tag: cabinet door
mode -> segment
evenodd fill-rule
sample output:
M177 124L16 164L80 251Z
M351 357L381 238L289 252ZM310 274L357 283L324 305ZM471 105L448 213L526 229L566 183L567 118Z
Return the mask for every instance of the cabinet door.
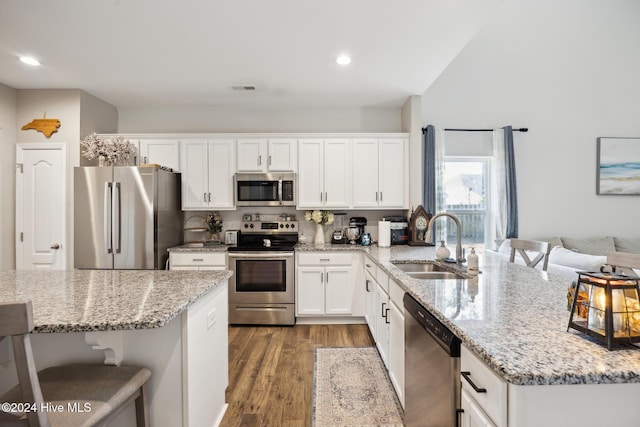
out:
M377 340L376 329L377 318L376 314L377 312L376 291L377 283L373 277L369 272L365 272L365 294L366 292L365 299L366 303L365 316L371 334L375 341Z
M378 185L379 181L378 174L378 140L374 139L362 139L354 141L353 168L353 207L378 207L379 201L379 190ZM401 174L402 170L398 168L396 174Z
M377 318L376 325L376 345L378 349L385 366L388 370L388 355L389 341L388 343L389 329L388 317L389 309L389 299L387 294L380 284L376 284L376 311L377 309L376 318Z
M234 183L233 179L235 171L234 166L234 140L219 139L221 140L211 140L208 144L208 160L209 192L211 196L208 202L209 208L217 208L221 209L228 208L233 208L235 204L234 195Z
M325 271L324 267L302 266L297 266L296 294L296 313L299 315L324 315Z
M323 206L324 189L323 184L324 173L323 168L323 140L319 139L309 139L307 140L301 140L299 144L298 164L299 168L298 179L298 208L319 208Z
M269 171L278 172L296 172L297 156L297 139L269 139L268 144L268 150L267 167Z
M391 300L389 303L390 309L388 313L390 325L389 326L389 375L403 408L404 406L404 350L405 346L404 337L404 315L402 310L394 303Z
M352 270L350 266L338 266L334 267L325 267L325 314L338 315L349 315L353 313L354 285L351 274Z
M208 149L206 140L182 140L180 146L180 164L182 188L182 209L187 210L208 209L209 188L208 167Z
M177 172L180 172L180 143L178 140L162 139L142 139L139 143L139 162L142 164L157 164L168 167Z
M495 427L495 425L470 395L462 388L461 395L461 407L464 411L461 415L462 420L461 427Z
M379 186L379 207L388 207L401 208L405 207L405 179L406 175L405 158L406 143L404 139L379 139Z
M324 174L324 198L323 206L329 208L346 208L351 206L351 154L350 145L349 140L339 139L324 141Z
M267 158L266 153L267 143L267 139L237 139L237 168L238 172L265 172L267 169Z

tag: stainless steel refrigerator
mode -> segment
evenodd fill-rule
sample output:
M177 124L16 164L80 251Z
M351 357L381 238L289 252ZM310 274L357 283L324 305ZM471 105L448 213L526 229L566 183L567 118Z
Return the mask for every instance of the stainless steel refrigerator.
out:
M111 167L74 167L74 267L80 269L164 269L168 255L167 248L182 244L183 229L180 193L180 174L150 167L115 166Z

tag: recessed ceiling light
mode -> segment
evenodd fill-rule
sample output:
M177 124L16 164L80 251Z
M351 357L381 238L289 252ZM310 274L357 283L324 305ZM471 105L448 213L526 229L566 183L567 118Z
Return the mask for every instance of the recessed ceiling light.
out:
M42 64L36 59L32 57L26 56L22 56L18 58L20 59L20 61L26 64L33 66L38 66Z
M347 65L351 63L351 57L350 57L347 55L341 55L336 58L336 63L340 65Z

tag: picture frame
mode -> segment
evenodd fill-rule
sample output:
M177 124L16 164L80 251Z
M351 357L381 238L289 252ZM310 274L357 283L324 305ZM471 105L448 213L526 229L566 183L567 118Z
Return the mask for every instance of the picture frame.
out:
M599 137L597 140L597 167L596 194L601 195L640 195L640 138L606 137Z

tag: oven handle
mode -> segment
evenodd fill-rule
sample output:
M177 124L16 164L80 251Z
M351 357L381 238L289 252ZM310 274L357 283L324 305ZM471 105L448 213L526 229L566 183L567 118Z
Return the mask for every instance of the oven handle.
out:
M291 252L262 252L240 253L230 252L228 254L229 258L274 258L293 257L295 253Z

